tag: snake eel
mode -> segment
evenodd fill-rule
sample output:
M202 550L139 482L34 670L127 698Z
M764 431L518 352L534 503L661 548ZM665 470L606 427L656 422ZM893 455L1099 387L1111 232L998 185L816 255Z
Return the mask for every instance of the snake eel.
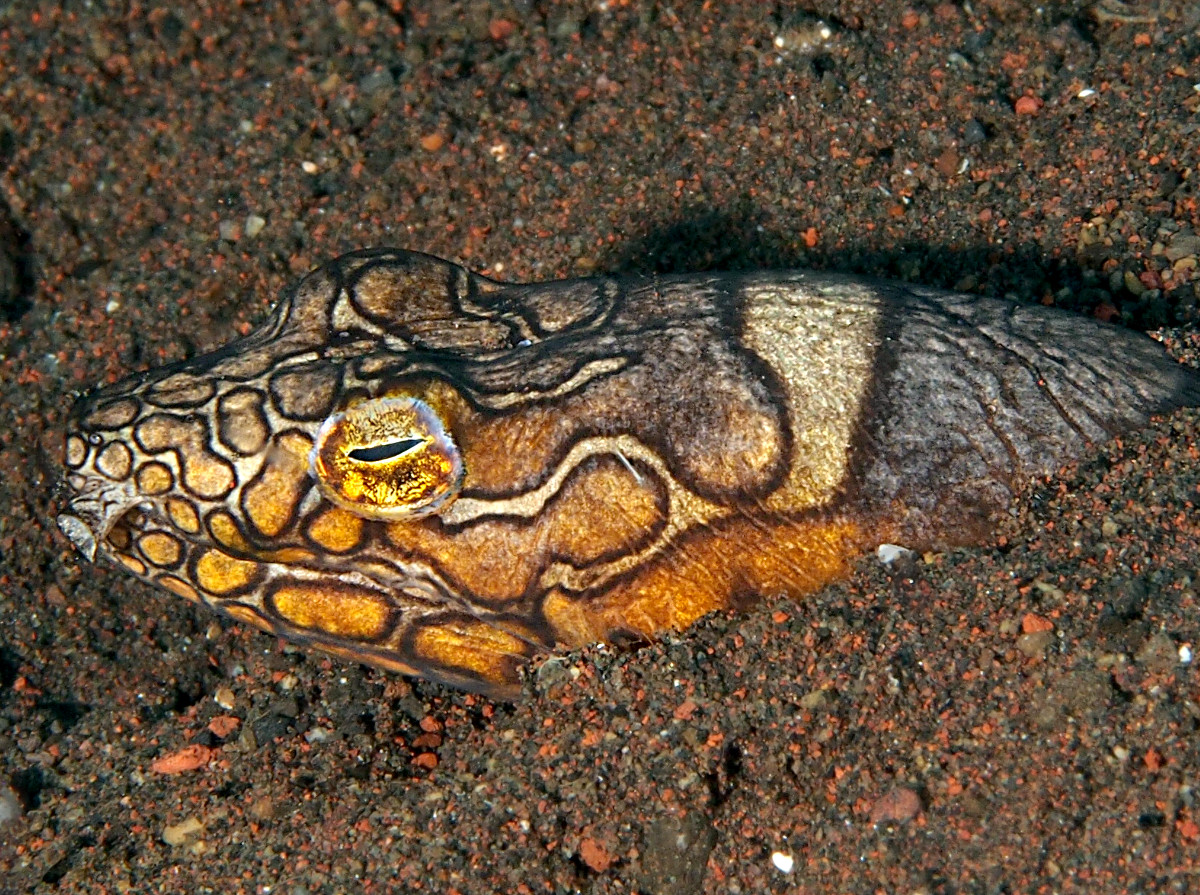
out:
M88 559L104 556L146 581L280 636L353 660L503 697L517 692L520 667L535 654L597 642L638 641L765 595L803 596L848 573L853 559L885 541L925 549L983 542L1022 485L1156 413L1200 402L1200 376L1145 336L1059 311L905 285L803 271L580 279L529 285L499 283L429 255L380 248L346 254L315 270L285 294L258 330L213 353L133 376L79 400L69 416L64 454L68 500L59 527Z

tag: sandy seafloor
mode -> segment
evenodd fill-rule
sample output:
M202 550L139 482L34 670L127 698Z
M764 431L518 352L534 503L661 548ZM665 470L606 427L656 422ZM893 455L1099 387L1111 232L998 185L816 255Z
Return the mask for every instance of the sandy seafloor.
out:
M325 257L381 243L436 253L505 279L540 279L597 272L804 266L869 273L1077 309L1143 329L1181 325L1185 351L1199 314L1200 8L1188 3L818 0L809 2L201 3L185 15L154 4L3 4L0 25L0 815L0 892L880 893L1185 892L1200 886L1200 677L1188 651L1200 649L1200 416L1186 411L1095 452L1029 492L991 546L923 557L889 571L868 558L853 579L800 605L772 600L745 616L711 618L680 637L632 651L588 650L536 667L522 702L509 707L296 650L79 558L53 526L59 429L74 392L217 346L261 320L278 290ZM150 766L190 746L211 750L202 769L168 776Z

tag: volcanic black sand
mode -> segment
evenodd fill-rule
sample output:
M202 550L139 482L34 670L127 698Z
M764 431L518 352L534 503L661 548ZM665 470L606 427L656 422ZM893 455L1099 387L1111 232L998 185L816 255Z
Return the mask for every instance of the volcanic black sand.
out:
M1177 352L1196 357L1199 282L1200 8L1193 3L826 0L787 2L201 3L185 14L152 4L6 5L0 19L0 892L354 892L1184 892L1197 885L1200 688L1192 652L1200 648L1200 415L1185 411L1093 454L1025 495L993 545L883 566L870 557L852 580L800 605L776 601L634 651L591 650L539 664L519 705L506 706L294 650L78 557L53 525L60 428L74 392L220 345L262 319L277 291L323 259L353 248L388 244L435 253L503 279L531 280L599 272L808 266L891 277L1065 307L1145 330L1168 326Z

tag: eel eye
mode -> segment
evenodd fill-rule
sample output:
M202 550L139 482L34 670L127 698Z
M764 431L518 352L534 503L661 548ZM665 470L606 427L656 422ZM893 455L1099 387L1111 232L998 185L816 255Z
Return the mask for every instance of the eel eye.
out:
M310 470L324 496L336 504L362 517L391 521L421 518L447 506L457 494L465 473L460 452L436 411L420 398L408 396L369 399L329 416L319 429L309 457Z

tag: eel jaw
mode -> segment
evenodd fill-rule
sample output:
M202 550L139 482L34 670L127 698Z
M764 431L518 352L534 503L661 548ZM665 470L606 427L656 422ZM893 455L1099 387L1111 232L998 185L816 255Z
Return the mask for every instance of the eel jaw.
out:
M83 482L71 481L76 493L68 504L67 510L56 517L57 526L78 551L91 562L95 563L97 553L107 546L107 538L120 520L143 501L130 486L114 485L108 482L100 482L95 479L85 478Z
M81 554L90 562L94 563L97 550L97 540L92 528L82 518L66 513L57 515L56 520L59 528Z

